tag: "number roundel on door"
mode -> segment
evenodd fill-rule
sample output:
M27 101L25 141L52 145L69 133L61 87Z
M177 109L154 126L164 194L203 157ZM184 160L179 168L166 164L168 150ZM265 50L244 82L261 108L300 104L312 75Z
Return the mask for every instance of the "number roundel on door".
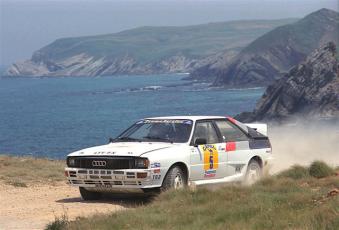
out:
M217 149L215 145L203 145L202 148L204 156L204 170L217 169L218 167L218 153Z

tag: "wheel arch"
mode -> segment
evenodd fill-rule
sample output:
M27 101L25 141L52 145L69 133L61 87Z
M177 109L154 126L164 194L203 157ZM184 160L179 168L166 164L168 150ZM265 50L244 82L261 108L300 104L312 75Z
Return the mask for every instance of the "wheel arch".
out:
M254 161L258 162L259 165L262 170L263 166L263 161L261 157L257 155L255 156L254 156L249 160L247 165L250 165L248 164L252 161Z
M189 174L189 170L187 166L184 162L175 162L177 163L173 163L168 169L165 175L162 179L162 184L163 184L165 179L167 175L171 169L177 166L181 168L186 176L186 182L188 183Z

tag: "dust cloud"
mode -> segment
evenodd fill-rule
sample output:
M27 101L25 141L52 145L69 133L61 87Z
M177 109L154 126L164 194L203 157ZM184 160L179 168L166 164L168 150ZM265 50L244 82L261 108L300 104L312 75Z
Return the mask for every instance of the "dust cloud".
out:
M270 137L274 159L272 167L270 171L273 174L297 164L305 166L316 160L321 160L334 167L339 166L339 123L327 124L305 124L305 121L303 125L272 125L269 129L268 137Z

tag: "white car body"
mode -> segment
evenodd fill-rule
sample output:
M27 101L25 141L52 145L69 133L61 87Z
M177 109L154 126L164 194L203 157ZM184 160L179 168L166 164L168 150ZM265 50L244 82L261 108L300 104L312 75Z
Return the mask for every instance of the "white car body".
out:
M229 117L209 116L174 116L168 117L147 118L140 121L173 121L182 120L191 122L192 127L188 141L184 143L179 143L152 141L133 142L123 141L119 141L100 146L88 148L74 152L68 155L68 160L81 162L77 159L86 159L76 167L69 166L65 168L65 174L68 180L71 185L85 188L90 191L103 192L130 192L147 191L147 189L162 187L163 182L169 169L174 166L180 166L186 175L188 184L193 184L197 185L239 181L243 180L246 174L249 163L253 159L257 160L262 169L266 168L272 159L271 147L268 138L264 135L262 135L245 125ZM196 124L206 123L215 124L216 121L220 123L226 122L235 126L246 135L247 140L235 141L226 141L225 135L216 143L205 144L196 146L193 139L195 134ZM143 169L123 167L121 164L126 164L126 159L141 158L149 160L147 167ZM267 132L267 126L264 124L248 124L254 128L258 127L263 132ZM107 164L111 164L106 159L112 159L116 160L116 166L107 169ZM214 124L214 128L219 130L219 139L221 131ZM255 135L257 139L250 136Z

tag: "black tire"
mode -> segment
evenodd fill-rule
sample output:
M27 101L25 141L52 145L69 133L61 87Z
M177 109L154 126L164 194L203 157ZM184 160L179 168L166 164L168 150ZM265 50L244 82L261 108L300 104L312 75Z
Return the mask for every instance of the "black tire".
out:
M181 189L187 186L187 177L183 171L179 166L175 166L171 168L170 168L165 177L162 186L162 190L165 191L169 189Z
M84 189L86 188L80 187L79 188L79 189L81 196L83 200L97 200L101 198L102 196L102 194L98 192L95 192Z
M259 163L255 160L251 160L248 165L246 174L244 180L244 184L247 185L251 185L255 183L262 178L262 169Z

